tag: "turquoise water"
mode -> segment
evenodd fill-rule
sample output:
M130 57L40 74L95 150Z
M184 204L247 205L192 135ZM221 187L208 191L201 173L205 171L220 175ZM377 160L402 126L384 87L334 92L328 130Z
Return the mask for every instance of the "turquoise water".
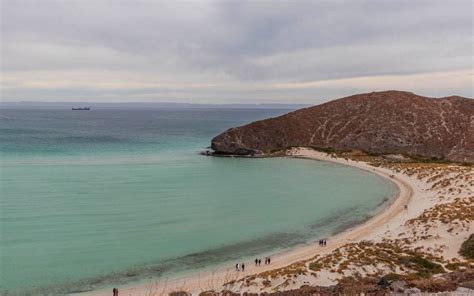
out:
M0 218L0 290L13 292L60 293L89 289L202 268L258 254L265 254L329 235L366 218L395 192L394 186L374 175L348 167L310 160L281 158L265 159L218 158L201 156L197 153L207 146L213 136L229 127L280 114L288 110L259 110L212 109L208 110L94 110L87 112L75 112L67 110L2 110L0 121L1 181Z

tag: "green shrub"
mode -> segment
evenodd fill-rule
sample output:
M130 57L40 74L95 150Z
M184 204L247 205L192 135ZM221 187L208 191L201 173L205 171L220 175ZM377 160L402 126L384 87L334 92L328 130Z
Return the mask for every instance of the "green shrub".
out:
M463 242L463 243L459 252L461 255L467 259L474 259L474 234L471 234L467 240Z
M309 269L314 271L318 271L322 268L321 264L320 264L316 262L313 262L309 264Z
M460 264L458 263L449 263L445 265L446 268L452 271L455 271L459 270Z
M418 276L426 277L432 274L443 273L445 272L442 266L427 259L418 254L413 256L404 256L399 259L399 262L408 267L417 271Z

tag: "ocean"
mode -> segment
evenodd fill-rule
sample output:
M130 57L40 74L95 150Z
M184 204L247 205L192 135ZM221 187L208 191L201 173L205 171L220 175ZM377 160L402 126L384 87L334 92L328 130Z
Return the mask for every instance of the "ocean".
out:
M148 278L161 278L179 273L229 264L259 255L263 256L336 233L374 214L397 191L394 185L373 174L341 165L302 159L276 158L261 159L208 157L198 154L209 146L212 137L229 128L257 120L280 115L291 110L272 109L203 108L165 108L161 109L93 109L89 111L74 111L63 109L0 109L0 293L25 294L62 294L139 281Z

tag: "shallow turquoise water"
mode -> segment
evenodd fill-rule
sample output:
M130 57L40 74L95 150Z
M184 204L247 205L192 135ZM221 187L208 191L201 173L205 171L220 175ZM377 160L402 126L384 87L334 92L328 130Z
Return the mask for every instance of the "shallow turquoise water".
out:
M396 192L394 186L374 175L348 167L309 160L284 158L262 159L215 158L198 155L198 151L208 145L213 135L231 126L257 119L280 114L282 110L200 110L132 111L114 110L72 113L65 110L3 110L1 120L1 153L0 280L2 290L64 292L87 289L181 271L200 268L296 245L318 237L326 236L365 218Z

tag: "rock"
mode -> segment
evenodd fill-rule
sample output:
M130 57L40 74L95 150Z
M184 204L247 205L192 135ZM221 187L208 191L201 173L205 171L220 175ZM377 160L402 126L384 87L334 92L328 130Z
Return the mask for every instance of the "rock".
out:
M388 286L388 282L385 277L382 277L378 280L377 285L382 287L385 288Z
M455 291L455 292L467 295L472 295L474 294L474 290L472 289L467 288L463 287L458 287Z
M405 294L417 294L421 293L421 290L417 288L408 288L410 289L406 289L402 292Z
M470 281L461 282L460 285L461 287L470 289L474 290L474 280L468 280Z
M455 96L437 99L420 96L408 92L394 91L384 91L350 96L312 107L298 110L279 117L259 121L237 128L232 128L217 136L212 141L212 149L218 154L251 155L269 154L294 147L311 147L316 149L344 151L359 150L366 153L385 154L398 154L411 157L474 163L474 100Z
M404 281L397 280L399 281L394 281L394 282L390 284L390 287L394 292L399 293L403 293L404 291L407 287L407 283Z

